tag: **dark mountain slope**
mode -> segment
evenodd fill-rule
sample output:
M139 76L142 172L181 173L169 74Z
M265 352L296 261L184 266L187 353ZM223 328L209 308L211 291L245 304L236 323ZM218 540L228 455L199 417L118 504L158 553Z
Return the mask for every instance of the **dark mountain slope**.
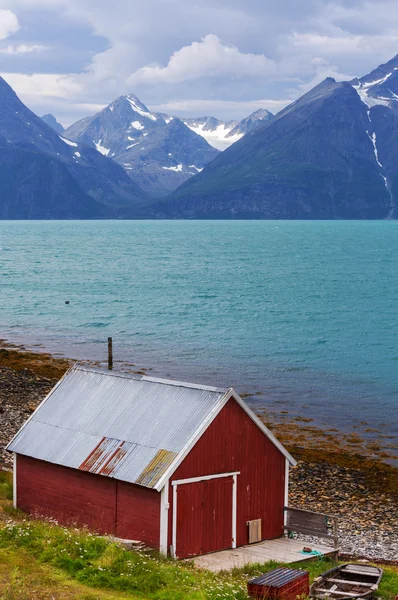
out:
M41 118L45 123L54 129L57 133L62 134L65 130L65 129L56 119L52 114L46 114L41 117Z
M259 109L240 121L230 132L226 137L228 138L233 137L239 135L246 135L255 129L255 128L260 126L263 122L272 120L275 117L272 113L265 109Z
M110 216L131 216L139 213L148 201L147 195L135 184L131 181L122 168L96 151L77 144L59 135L26 107L22 103L4 79L0 78L0 136L2 140L0 147L0 218L44 218L72 218Z
M55 160L46 154L32 150L19 148L0 138L0 180L1 184L0 201L0 219L74 219L101 218L107 215L105 207L84 192L62 162Z
M377 163L371 138L367 132L369 125L367 109L350 83L338 83L329 78L282 111L272 120L254 130L217 157L199 175L176 190L164 204L158 203L155 214L177 217L220 218L384 218L390 213L391 197Z

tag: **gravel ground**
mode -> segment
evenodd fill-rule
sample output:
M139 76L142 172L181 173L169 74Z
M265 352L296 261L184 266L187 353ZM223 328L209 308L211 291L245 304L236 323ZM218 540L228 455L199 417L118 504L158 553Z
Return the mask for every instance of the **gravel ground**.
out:
M364 476L361 472L328 464L299 462L298 466L291 470L289 504L296 507L337 516L339 520L339 534L341 553L373 559L398 561L398 500L386 495L372 493L366 488ZM57 381L39 376L27 369L18 372L6 367L0 367L0 466L11 467L12 461L11 456L5 450L6 445ZM301 536L304 541L312 542L311 538Z
M4 462L8 468L12 463L12 458L9 453L5 451L5 447L25 421L32 413L41 401L56 383L56 380L51 380L41 377L26 369L18 371L5 367L0 367L0 464Z
M364 484L364 476L358 471L333 465L301 462L290 472L289 504L293 507L319 512L338 517L339 541L341 553L365 558L398 561L398 503L396 498L386 495L370 492ZM307 536L294 536L310 542L315 540Z

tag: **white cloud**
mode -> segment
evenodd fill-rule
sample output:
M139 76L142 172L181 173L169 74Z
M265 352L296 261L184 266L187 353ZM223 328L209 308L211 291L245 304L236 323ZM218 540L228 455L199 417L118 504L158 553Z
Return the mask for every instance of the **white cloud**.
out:
M50 49L46 46L42 45L33 45L21 44L16 46L10 45L6 47L0 49L0 53L7 54L26 54L46 51L46 50Z
M353 74L341 72L338 66L329 64L328 62L322 59L317 58L312 61L314 72L310 80L300 84L290 90L290 96L293 101L303 94L309 91L328 77L332 77L337 81L349 81L357 75Z
M193 99L191 100L174 100L160 104L150 104L149 108L153 111L179 115L185 117L195 117L211 115L221 119L231 119L243 118L260 108L264 108L275 114L281 110L291 102L290 98L277 100L269 99L249 100L245 101L221 100L211 100Z
M375 36L357 35L339 30L334 35L312 32L298 33L294 32L288 41L297 52L309 52L313 55L327 57L330 59L337 58L341 60L345 57L349 56L351 60L356 56L364 57L387 52L387 56L391 58L397 48L397 36L393 35Z
M103 0L1 0L0 20L0 39L5 39L20 29L17 37L4 43L7 47L0 50L2 67L6 78L28 106L40 113L52 112L66 121L83 117L122 94L134 92L151 108L177 114L213 114L221 118L239 118L262 106L274 112L329 75L341 80L364 74L394 55L398 49L398 4L396 0L258 0L144 0L119 0L115 3ZM43 19L43 10L53 13L54 23ZM40 54L39 46L51 45L51 52Z
M21 73L1 73L0 75L4 78L11 87L16 90L18 94L25 103L29 100L49 97L56 98L66 98L73 99L81 93L82 89L78 82L71 76L67 75L53 74L38 74L28 75Z
M130 78L131 83L157 84L161 82L170 83L179 83L203 77L228 76L237 77L243 76L260 77L267 75L275 74L276 70L275 62L267 58L262 54L243 53L235 46L222 43L216 34L208 34L199 42L195 42L174 52L170 58L167 66L163 67L158 65L146 66L136 71Z
M7 38L11 35L19 30L19 25L18 20L15 14L9 10L0 9L0 40L3 40Z

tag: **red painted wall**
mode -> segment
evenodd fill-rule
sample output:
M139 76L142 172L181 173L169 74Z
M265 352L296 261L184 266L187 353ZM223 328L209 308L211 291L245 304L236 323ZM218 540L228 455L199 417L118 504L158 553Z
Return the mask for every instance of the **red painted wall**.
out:
M128 539L140 540L153 547L159 548L160 522L160 494L154 490L77 470L18 455L17 460L17 506L28 513L54 518L60 523L84 526L103 534L107 533Z
M283 535L283 518L285 467L285 457L268 439L235 401L231 398L178 468L170 481L226 472L240 471L237 480L237 546L248 544L248 533L247 520L262 518L262 539L271 539ZM172 542L172 487L170 484L169 537L169 546ZM215 481L214 493L226 483L220 479ZM226 512L231 510L226 504ZM177 549L178 545L178 528L177 530ZM184 548L188 545L184 542Z
M116 509L116 481L108 478L56 465L24 456L17 455L17 506L26 512L54 518L62 524L70 524L75 523L82 526L86 526L100 533L113 533L115 529Z
M117 519L116 536L120 538L141 540L150 546L159 549L160 537L160 493L152 489L119 481L117 488Z

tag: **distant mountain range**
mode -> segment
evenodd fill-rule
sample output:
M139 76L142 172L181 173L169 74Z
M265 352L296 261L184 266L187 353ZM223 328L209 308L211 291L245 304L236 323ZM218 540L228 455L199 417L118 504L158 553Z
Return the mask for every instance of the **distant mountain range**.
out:
M157 204L156 215L178 218L359 219L397 218L398 178L398 56L360 79L338 83L330 77L326 80L216 157L198 176L182 185L163 203Z
M239 122L224 122L211 117L184 119L151 111L133 94L120 97L97 114L79 121L65 131L51 114L39 119L22 103L4 79L0 78L0 218L145 218L366 219L397 218L398 178L398 55L367 75L346 83L328 78L275 116L262 109Z
M121 165L133 181L153 197L165 196L191 177L199 172L218 154L217 150L208 144L204 138L195 134L179 119L172 116L151 112L134 94L120 97L94 116L80 120L63 132L67 138L95 148Z
M121 165L132 179L150 195L159 198L167 195L193 176L202 171L206 164L212 161L221 149L228 147L264 121L273 118L273 114L261 109L240 122L233 121L223 122L211 117L183 120L167 114L151 112L133 93L118 98L94 116L82 119L67 129L64 134L67 138L95 148Z
M148 195L129 178L124 170L115 162L105 157L95 150L71 141L58 134L41 119L28 109L18 98L10 86L0 76L0 219L50 219L124 217L139 215L142 207L148 204Z
M238 140L258 126L264 121L270 120L275 116L266 109L259 109L241 121L222 121L213 117L204 117L183 119L184 122L191 130L205 138L209 144L220 150L224 150Z

